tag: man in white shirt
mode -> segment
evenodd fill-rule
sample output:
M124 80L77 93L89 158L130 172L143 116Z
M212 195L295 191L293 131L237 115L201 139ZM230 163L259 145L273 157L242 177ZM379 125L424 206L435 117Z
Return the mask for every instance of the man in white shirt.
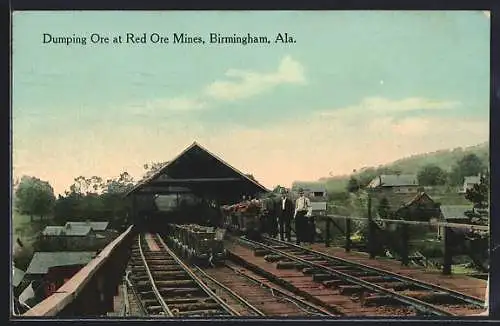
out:
M296 240L296 244L300 244L302 242L306 240L306 234L308 227L308 223L306 215L307 215L309 211L311 206L309 198L305 197L303 188L299 188L299 197L296 201L295 206L295 212L294 216L295 220L295 230L297 239Z

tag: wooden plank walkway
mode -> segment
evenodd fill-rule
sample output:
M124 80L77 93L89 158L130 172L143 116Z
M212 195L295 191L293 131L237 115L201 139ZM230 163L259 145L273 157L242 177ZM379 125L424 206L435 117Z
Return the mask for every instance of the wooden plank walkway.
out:
M145 235L145 239L147 243L150 250L153 251L160 251L160 249L156 241L155 241L150 233L148 233Z
M401 262L393 260L376 258L371 260L368 254L360 252L352 251L347 254L343 248L333 247L326 247L322 244L317 243L312 245L307 245L308 248L347 260L361 263L366 265L417 279L418 280L447 288L484 300L486 291L487 281L463 275L444 275L439 271L430 270L420 267L410 267L402 266Z

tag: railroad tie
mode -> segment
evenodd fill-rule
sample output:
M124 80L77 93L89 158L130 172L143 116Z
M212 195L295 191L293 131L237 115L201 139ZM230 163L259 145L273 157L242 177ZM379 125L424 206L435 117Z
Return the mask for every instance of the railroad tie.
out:
M347 285L351 284L351 283L345 280L339 279L335 279L331 280L326 280L322 282L323 285L328 288L337 288L341 285Z
M340 294L345 295L349 295L357 293L360 293L364 291L364 289L362 286L356 285L339 285L338 287L340 291Z
M180 311L191 311L196 310L194 311L205 310L215 310L221 307L219 303L211 302L213 303L205 302L196 302L194 303L172 303L168 305L170 309L177 309Z
M374 294L370 295L363 295L362 293L360 300L363 306L373 306L394 305L404 305L403 303L396 299L390 296L386 295L378 295Z
M187 278L187 274L186 272L181 270L165 271L157 271L155 270L151 272L154 276L163 277L171 279L185 279Z
M270 254L264 256L264 259L269 262L277 262L283 259L284 257L280 255Z
M187 316L191 317L218 316L226 316L229 314L226 312L221 310L217 310L213 309L211 310L201 310L191 311L179 312L175 314L176 317L180 317Z
M417 292L406 292L405 290L405 295L412 297L419 300L427 302L433 304L448 304L460 303L462 302L458 299L453 297L448 293L444 292L430 292L432 291L425 292L421 291Z
M304 269L308 267L308 265L300 263L301 262L297 262L296 265L296 267L295 267L298 271L302 271Z
M183 280L156 280L155 283L158 287L168 287L173 286L177 288L181 288L192 285L195 285L196 283L194 280L190 279L185 279ZM140 287L149 286L150 284L149 280L147 281L140 281L136 284Z
M311 275L317 273L322 273L322 270L318 268L314 267L307 267L302 269L302 273L306 275Z
M197 287L193 287L189 288L160 288L159 291L162 295L167 296L174 296L183 295L187 296L187 297L205 293L201 288Z
M167 305L172 304L179 304L186 303L184 304L193 303L214 303L215 299L208 297L193 297L191 298L180 298L164 299L164 301Z
M257 248L255 249L254 250L254 256L257 257L262 257L268 254L270 254L270 251L265 249Z
M394 281L392 282L385 282L380 285L384 287L385 288L391 288L397 291L408 290L413 290L418 289L421 287L415 286L411 286L413 285L404 282L398 281Z
M331 275L332 274L319 273L317 274L313 274L313 281L317 282L321 282L329 280L335 279L335 276Z

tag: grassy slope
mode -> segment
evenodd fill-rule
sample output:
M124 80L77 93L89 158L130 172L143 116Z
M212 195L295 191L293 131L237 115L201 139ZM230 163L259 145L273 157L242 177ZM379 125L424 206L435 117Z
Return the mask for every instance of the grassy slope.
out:
M489 161L489 143L484 143L480 145L463 148L458 148L415 155L395 161L383 166L389 168L398 169L405 173L416 174L424 166L428 164L436 164L445 170L449 171L454 164L465 155L470 154L476 154L485 162ZM345 191L346 186L349 176L337 176L339 177L324 178L329 192L338 192Z

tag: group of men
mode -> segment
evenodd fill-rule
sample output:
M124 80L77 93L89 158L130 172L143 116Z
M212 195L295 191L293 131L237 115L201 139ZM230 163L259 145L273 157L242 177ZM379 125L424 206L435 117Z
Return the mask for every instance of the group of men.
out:
M310 199L305 196L303 188L298 190L299 197L294 202L288 195L285 189L281 191L281 196L279 203L272 201L265 217L267 223L264 232L268 233L270 236L277 237L279 231L280 240L291 241L291 233L292 224L293 222L296 236L296 245L305 242L313 243L316 231L314 216L312 216L312 209Z

